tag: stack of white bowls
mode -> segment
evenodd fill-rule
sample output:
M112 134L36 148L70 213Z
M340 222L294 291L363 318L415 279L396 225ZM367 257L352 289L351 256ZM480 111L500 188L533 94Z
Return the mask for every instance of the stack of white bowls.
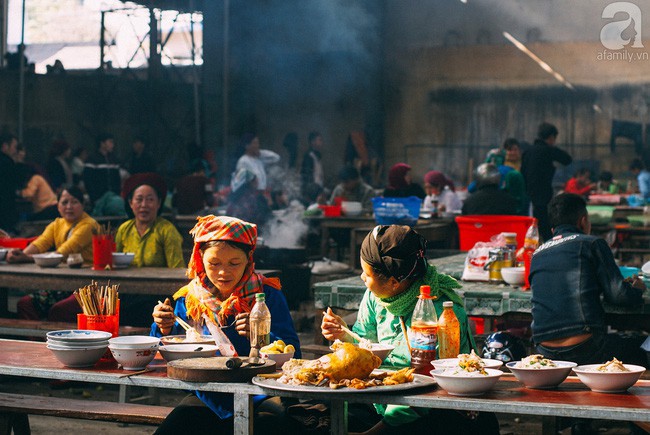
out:
M57 359L66 366L71 367L93 367L106 352L109 343L108 340L113 336L109 332L89 330L60 330L58 331L51 331L46 334L47 340L47 348L51 350Z

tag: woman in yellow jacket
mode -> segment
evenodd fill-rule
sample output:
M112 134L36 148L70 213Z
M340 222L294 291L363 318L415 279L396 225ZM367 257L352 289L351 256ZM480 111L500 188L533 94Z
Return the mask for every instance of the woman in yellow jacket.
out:
M74 253L80 253L85 262L92 263L92 235L99 230L99 224L83 210L83 194L79 188L71 187L63 190L59 196L57 207L61 217L56 219L46 227L41 235L23 250L17 249L9 252L6 259L10 263L20 263L33 262L33 255L54 249L65 257ZM48 291L44 290L25 296L18 301L18 313L21 318L38 320L45 318L51 321L57 321L76 322L76 314L81 313L81 309L75 299L70 292Z

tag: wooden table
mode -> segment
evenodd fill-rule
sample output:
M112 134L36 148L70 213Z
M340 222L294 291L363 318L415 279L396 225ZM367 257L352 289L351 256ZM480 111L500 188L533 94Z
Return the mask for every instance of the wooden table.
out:
M85 369L65 368L42 343L11 340L0 340L0 375L70 380L77 381L174 389L210 391L234 394L235 424L234 434L252 434L252 395L265 394L319 400L331 400L332 434L345 434L347 425L347 403L380 403L432 408L534 415L546 417L571 417L628 421L650 421L650 381L641 380L625 394L611 394L593 393L574 377L570 377L556 390L538 390L528 389L508 375L504 375L493 390L482 396L474 397L455 397L438 388L432 387L393 393L382 392L352 393L341 391L334 394L327 392L278 391L274 389L261 388L249 383L236 383L220 382L196 383L180 381L167 378L163 362L157 359L149 367L156 371L127 378L119 376L127 372L106 365Z
M349 232L350 266L355 268L357 264L359 250L358 249L366 235L370 231L377 225L375 220L372 216L366 215L359 216L348 216L332 217L314 216L305 218L308 222L312 222L320 226L321 232L321 254L324 258L329 256L329 245L330 233L332 229L337 229ZM445 242L446 248L451 249L455 248L457 244L457 231L454 219L440 219L420 219L414 227L416 231L421 232L424 237L431 242L440 241Z
M530 291L524 291L520 288L502 284L495 285L487 282L478 282L460 281L462 288L457 291L464 301L467 314L471 316L482 317L498 317L508 313L521 313L529 315L532 307ZM314 287L315 306L317 310L322 310L329 306L352 310L358 309L362 297L365 292L366 288L359 276L355 275L351 277L332 281L316 283ZM636 321L648 323L647 316L650 312L650 295L647 291L644 295L644 305L630 308L616 306L604 303L605 310L610 320L615 321L617 316L623 318L633 316ZM462 274L466 253L430 260L430 264L436 266L438 271L452 276L459 280Z
M27 291L38 290L72 291L89 284L93 279L103 285L109 280L114 284L120 284L120 292L124 294L139 294L158 295L171 294L189 282L185 268L168 268L146 267L139 268L131 267L123 269L103 270L94 270L88 266L78 269L69 268L62 264L55 268L42 268L33 263L21 264L0 263L0 310L7 307L7 292L1 290L9 288ZM275 276L279 275L279 270L257 270L268 276Z

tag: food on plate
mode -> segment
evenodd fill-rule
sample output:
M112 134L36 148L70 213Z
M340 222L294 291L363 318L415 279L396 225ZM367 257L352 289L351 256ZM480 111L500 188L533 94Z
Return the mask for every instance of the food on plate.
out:
M195 328L191 327L190 328L186 330L186 341L191 342L202 341L201 333L196 330Z
M163 342L172 343L183 343L210 342L214 342L214 338L212 336L204 335L199 335L195 337L190 337L187 335L170 336L166 336L162 338Z
M541 369L547 368L556 367L556 364L551 360L546 358L542 355L538 354L534 354L527 357L516 363L515 367L518 368Z
M626 368L622 362L615 358L597 367L594 371L603 372L629 372L630 370Z
M472 349L470 354L458 354L458 367L467 372L478 372L482 374L486 374L484 367L484 362L479 356L475 354L474 350Z
M261 348L260 352L267 354L274 354L291 353L295 352L295 348L292 344L287 345L281 340L277 340L270 344Z
M381 385L394 385L413 381L413 369L407 368L391 373L372 374L373 370L379 367L381 360L370 351L350 343L345 343L337 341L330 348L334 351L316 360L291 359L282 366L283 373L278 382L295 385L312 385L319 386L330 385L333 389L345 386L353 388L363 388Z

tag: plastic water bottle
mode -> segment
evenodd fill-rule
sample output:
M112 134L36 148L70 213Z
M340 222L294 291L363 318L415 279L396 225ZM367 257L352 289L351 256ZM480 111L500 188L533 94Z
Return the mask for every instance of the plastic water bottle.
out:
M411 350L411 367L415 368L415 372L420 374L429 375L430 370L432 370L431 361L436 360L436 350L438 338L438 319L434 304L435 297L431 297L431 290L429 285L424 285L420 287L420 295L412 315L409 336L409 342Z
M452 358L456 358L460 352L460 323L453 309L453 301L445 301L443 304L443 312L438 322L438 355L439 359Z
M249 316L250 338L250 345L251 349L250 354L250 358L259 358L259 350L270 343L271 315L269 310L265 302L265 293L258 293L254 296L256 297L256 302Z

